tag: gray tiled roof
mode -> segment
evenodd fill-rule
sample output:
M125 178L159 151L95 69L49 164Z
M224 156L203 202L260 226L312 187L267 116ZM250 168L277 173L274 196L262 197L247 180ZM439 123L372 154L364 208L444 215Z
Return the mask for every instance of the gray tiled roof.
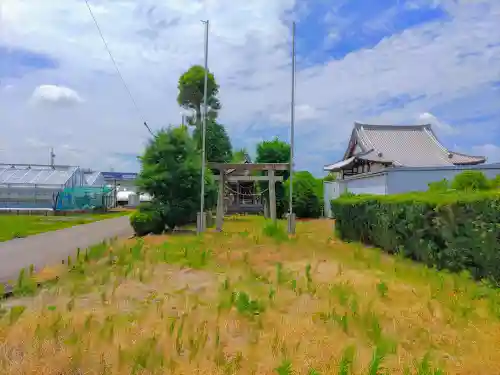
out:
M325 167L324 170L338 170L345 166L346 160L350 160L347 164L353 163L355 158L386 163L396 166L419 167L428 167L483 164L486 160L483 156L471 156L451 151L445 148L439 141L432 130L431 125L408 125L404 126L386 125L374 125L355 123L355 125L343 161ZM351 153L351 148L356 144L358 148L355 153Z
M361 142L368 150L368 154L361 156L361 158L378 161L390 161L397 166L439 166L469 164L479 164L485 161L485 157L464 155L447 150L437 139L430 125L393 126L389 125L371 125L356 123L354 131L356 135Z
M77 169L76 167L58 166L51 167L50 166L0 164L0 184L6 184L41 185L63 185L70 179Z

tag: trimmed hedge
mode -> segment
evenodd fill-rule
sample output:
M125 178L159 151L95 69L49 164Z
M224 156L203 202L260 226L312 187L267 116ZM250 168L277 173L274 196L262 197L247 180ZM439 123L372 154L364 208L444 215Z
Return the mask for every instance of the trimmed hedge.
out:
M130 216L130 223L134 231L137 236L142 236L146 235L150 233L157 234L161 234L165 230L165 226L163 218L158 208L153 204L149 203L145 203L140 205L136 211Z
M500 285L500 193L492 191L468 193L413 193L397 195L379 196L366 195L341 197L331 202L332 211L335 219L336 230L342 239L347 240L359 241L379 247L390 253L399 253L414 260L442 269L448 269L455 272L466 270L476 279L488 279Z

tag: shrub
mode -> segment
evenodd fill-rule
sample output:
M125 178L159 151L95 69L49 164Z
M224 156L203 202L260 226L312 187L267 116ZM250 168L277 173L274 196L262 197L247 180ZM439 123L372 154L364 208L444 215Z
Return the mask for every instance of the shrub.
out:
M438 181L430 182L428 185L429 189L427 190L430 192L445 192L449 190L450 186L449 181L445 178L443 179Z
M164 231L165 227L164 221L162 217L161 212L151 204L139 206L137 210L131 215L130 219L130 223L136 235L141 236L151 233L156 234L160 234Z
M493 192L478 192L472 193L450 192L448 193L413 193L389 196L365 196L343 197L332 201L332 210L336 219L335 227L342 239L365 242L381 248L391 253L399 253L412 259L440 269L446 268L452 271L468 270L477 279L486 278L500 283L500 218L500 194Z
M323 180L326 182L332 182L337 180L337 174L333 172L330 172L326 175L328 176L325 176Z
M196 221L196 214L199 210L200 204L201 176L201 162L199 153L196 147L196 143L190 136L186 127L172 127L157 133L146 149L141 159L142 167L137 183L141 190L154 196L165 224L171 229ZM211 173L207 172L205 193L206 209L211 209L216 199L216 190Z
M497 175L496 177L491 180L490 181L490 185L492 189L499 189L500 187L500 175Z
M293 184L293 209L298 218L317 218L321 215L322 207L321 203L323 198L317 194L322 194L322 182L318 180L310 173L306 171L303 171L294 173ZM289 204L290 180L285 181L285 194L284 201L287 206Z
M453 189L462 191L479 190L487 190L492 188L491 183L482 171L472 170L468 170L457 174L453 180L451 185Z

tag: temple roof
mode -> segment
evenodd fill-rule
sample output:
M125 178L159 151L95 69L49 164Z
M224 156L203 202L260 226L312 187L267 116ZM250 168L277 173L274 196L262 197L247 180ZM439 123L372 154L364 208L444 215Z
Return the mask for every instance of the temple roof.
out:
M358 159L383 163L394 166L417 167L431 167L461 165L472 165L484 163L486 159L481 156L472 156L450 151L441 144L434 133L430 124L397 126L393 125L371 125L359 123L355 123L348 146L342 161L323 167L328 171L334 171L342 169L352 164Z

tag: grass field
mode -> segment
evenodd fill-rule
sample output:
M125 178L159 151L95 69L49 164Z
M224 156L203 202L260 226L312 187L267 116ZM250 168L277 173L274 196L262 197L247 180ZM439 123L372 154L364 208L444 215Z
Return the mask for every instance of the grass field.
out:
M21 238L40 233L52 231L100 220L126 214L122 212L111 212L113 213L93 214L80 214L73 216L45 216L13 215L0 215L0 242L10 240L16 238Z
M377 250L343 243L332 237L332 222L323 220L298 223L296 238L288 238L284 231L264 223L263 219L246 217L225 221L225 233L208 233L201 237L190 235L158 236L99 245L58 267L45 270L36 278L47 279L60 274L59 280L33 296L17 297L4 301L3 316L0 321L0 374L13 374L240 374L485 374L500 374L500 293L487 285L472 282L465 276L438 272L399 258L386 256ZM21 274L16 289L18 294L33 293L32 279Z

